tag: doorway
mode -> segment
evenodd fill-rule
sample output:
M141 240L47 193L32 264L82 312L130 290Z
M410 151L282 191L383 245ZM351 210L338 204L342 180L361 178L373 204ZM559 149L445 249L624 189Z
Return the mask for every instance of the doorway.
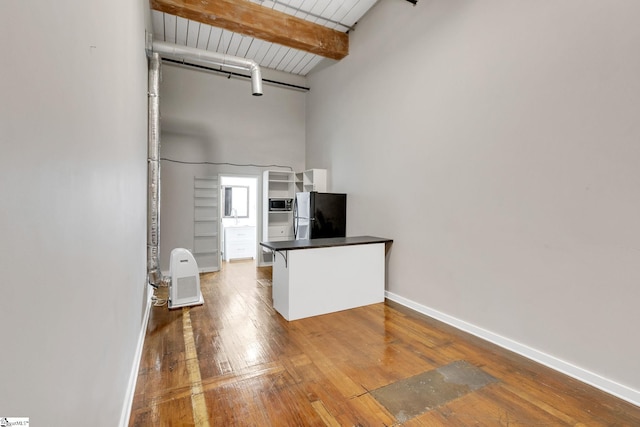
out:
M258 195L258 176L220 175L220 215L221 245L220 250L223 262L230 262L236 260L256 259L257 247L258 211L257 207Z

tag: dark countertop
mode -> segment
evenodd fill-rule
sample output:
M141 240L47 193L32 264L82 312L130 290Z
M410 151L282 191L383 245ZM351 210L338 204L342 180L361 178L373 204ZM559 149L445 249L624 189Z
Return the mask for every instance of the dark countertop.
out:
M382 243L391 243L393 240L385 238L369 236L357 236L353 237L346 237L326 238L302 240L294 240L267 242L261 242L260 245L271 250L278 251L318 248L342 246L367 244Z

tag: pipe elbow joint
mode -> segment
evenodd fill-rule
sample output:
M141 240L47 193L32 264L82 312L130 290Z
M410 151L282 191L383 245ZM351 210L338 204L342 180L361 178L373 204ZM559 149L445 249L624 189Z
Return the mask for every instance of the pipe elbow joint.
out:
M262 96L263 94L262 84L261 69L253 60L250 68L252 87L252 96Z

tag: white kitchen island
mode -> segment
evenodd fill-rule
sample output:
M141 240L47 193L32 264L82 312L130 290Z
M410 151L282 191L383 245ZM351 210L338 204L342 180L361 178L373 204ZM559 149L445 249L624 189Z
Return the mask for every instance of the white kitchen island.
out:
M272 284L273 306L288 321L359 307L384 301L385 282L385 266L386 246L393 241L389 239L369 236L284 241L274 242L261 242L262 246L274 251L274 258Z

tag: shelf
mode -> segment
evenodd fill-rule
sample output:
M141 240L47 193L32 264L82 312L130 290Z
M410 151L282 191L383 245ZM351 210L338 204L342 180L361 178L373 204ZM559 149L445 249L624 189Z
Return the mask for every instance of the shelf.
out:
M262 233L261 240L266 241L271 241L275 239L289 239L293 232L293 211L269 211L269 198L293 199L297 190L297 185L296 174L292 171L265 171L263 174L263 200ZM263 265L272 263L272 259L262 254L260 256L260 263Z
M310 191L327 192L326 180L327 182L327 173L326 169L310 169L302 173L303 177L303 186L304 191Z
M194 177L194 191L193 195L194 205L194 217L193 244L191 252L196 260L197 265L200 272L216 271L219 270L219 252L218 215L219 211L218 198L218 178L215 176L204 176L202 177Z

